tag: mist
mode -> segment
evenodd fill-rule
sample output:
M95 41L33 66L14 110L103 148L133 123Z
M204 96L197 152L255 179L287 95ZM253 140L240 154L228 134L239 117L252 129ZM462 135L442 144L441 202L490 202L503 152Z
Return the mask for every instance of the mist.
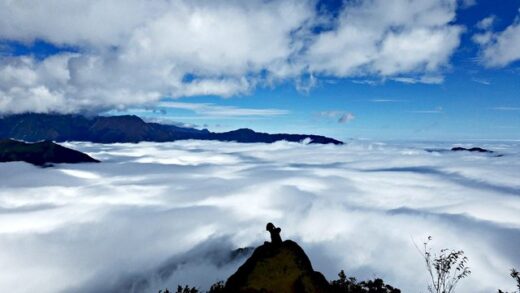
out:
M224 280L238 268L250 251L231 257L229 253L238 248L258 246L268 239L264 224L271 221L282 228L282 238L296 240L309 255L315 269L324 273L328 279L335 279L340 269L360 280L377 277L405 292L425 292L428 277L418 248L428 236L432 236L434 248L463 249L468 258L472 274L460 283L460 292L492 292L515 289L508 270L520 266L520 183L520 156L518 143L487 143L479 145L497 152L493 154L441 151L452 147L451 143L396 143L352 142L343 146L315 145L281 142L270 144L247 144L201 141L181 141L172 143L102 144L71 142L64 145L85 152L103 163L97 164L56 165L50 168L40 168L21 162L0 164L0 266L5 268L0 276L0 292L153 292L180 284L188 284L204 290L217 280ZM438 149L430 153L424 149Z

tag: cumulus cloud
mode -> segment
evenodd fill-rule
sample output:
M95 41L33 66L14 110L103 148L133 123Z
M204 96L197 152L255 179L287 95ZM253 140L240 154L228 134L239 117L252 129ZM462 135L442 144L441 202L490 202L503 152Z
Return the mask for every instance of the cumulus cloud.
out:
M77 54L59 53L59 58L66 59L65 63L51 64L52 70L67 72L65 79L37 80L32 84L18 85L24 81L14 78L1 93L4 112L38 111L45 112L45 108L30 108L31 102L20 101L22 96L38 88L49 93L39 99L49 108L61 112L74 112L85 108L122 107L129 105L153 102L164 96L174 97L211 94L225 96L248 92L256 83L259 72L275 73L282 78L291 54L301 45L291 37L314 13L310 1L282 1L278 2L252 1L132 1L77 1L69 2L55 1L43 4L38 1L14 2L5 0L0 3L1 19L0 38L30 43L38 38L59 46L64 45L79 49ZM25 57L26 62L19 61L16 70L32 75L41 76L40 69L45 62ZM14 61L4 61L3 67L11 65ZM184 79L188 74L195 77L188 81Z
M516 61L520 60L520 16L517 16L513 23L500 32L496 32L491 30L494 17L489 17L485 18L478 23L477 27L486 31L478 33L473 36L473 41L480 45L482 51L481 56L482 62L489 67L504 67Z
M306 57L312 70L338 76L346 76L372 74L387 76L417 71L421 73L433 72L438 70L447 63L449 57L459 44L459 37L462 31L461 27L450 24L455 18L456 1L438 1L434 0L422 1L378 1L355 1L346 5L337 21L336 28L317 36Z
M390 77L411 74L423 83L422 74L439 73L449 62L449 57L458 45L461 27L452 24L457 4L456 0L430 1L363 1L345 5L337 18L324 15L316 9L315 2L290 0L278 1L164 1L160 0L58 1L5 1L0 1L0 39L29 44L35 41L43 41L58 47L58 53L42 60L31 56L16 57L0 56L2 87L0 91L0 111L10 114L27 111L44 112L75 112L87 110L95 111L154 103L162 97L175 97L199 95L216 95L225 97L249 93L258 86L268 86L287 81L292 81L299 90L307 91L317 84L317 80L321 75ZM316 34L315 27L331 27Z
M70 143L66 145L83 151L104 162L100 164L58 165L52 168L40 168L24 163L0 163L0 267L5 268L0 276L0 292L152 292L186 282L204 289L215 281L224 279L239 266L243 258L227 263L226 256L231 249L259 245L269 237L263 229L270 220L282 227L282 237L297 240L309 255L315 268L332 280L342 268L359 279L379 277L407 292L420 292L425 290L428 277L421 258L411 240L421 243L429 234L434 237L436 248L464 249L473 274L461 284L460 292L493 292L498 288L514 290L508 269L520 262L517 244L520 240L520 215L518 173L520 169L518 145L505 143L480 145L506 155L501 157L470 153L428 153L423 148L450 148L452 144L422 144L394 145L365 142L340 146L303 144L280 142L273 144L243 144L216 142L185 141L170 143L110 144Z

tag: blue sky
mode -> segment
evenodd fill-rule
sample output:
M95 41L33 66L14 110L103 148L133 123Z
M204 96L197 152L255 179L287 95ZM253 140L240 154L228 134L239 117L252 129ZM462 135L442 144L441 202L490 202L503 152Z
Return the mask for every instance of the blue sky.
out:
M51 0L44 6L35 2L32 6L0 1L0 42L0 113L38 112L92 112L114 114L137 114L149 120L192 125L218 131L247 127L261 131L323 134L340 138L447 140L488 139L520 139L520 0L484 1L427 0L419 1L380 1L252 1L246 4L233 1L128 1L77 1L73 3Z

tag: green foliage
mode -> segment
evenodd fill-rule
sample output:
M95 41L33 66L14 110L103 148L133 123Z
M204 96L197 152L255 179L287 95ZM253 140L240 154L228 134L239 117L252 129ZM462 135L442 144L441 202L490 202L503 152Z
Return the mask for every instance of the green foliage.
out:
M520 293L520 272L516 271L513 267L513 269L511 269L511 273L510 276L516 281L517 285L517 287L519 291L511 292L512 293ZM498 292L501 293L509 293L504 291L503 291L499 289Z
M400 293L401 291L389 285L385 285L383 280L378 278L371 280L367 281L357 282L356 278L352 277L348 278L342 269L338 275L339 279L330 282L331 288L331 293Z
M467 265L468 259L464 255L464 251L460 250L456 251L447 249L442 249L439 254L435 253L432 253L432 249L427 246L432 239L430 235L427 241L423 243L424 247L421 253L425 261L427 270L430 277L430 282L428 285L428 291L431 293L450 293L454 292L458 282L472 273Z

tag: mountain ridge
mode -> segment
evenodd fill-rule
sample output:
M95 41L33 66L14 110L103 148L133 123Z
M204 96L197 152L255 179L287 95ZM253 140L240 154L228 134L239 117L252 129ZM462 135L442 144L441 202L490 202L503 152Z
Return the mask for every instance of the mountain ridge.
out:
M23 161L38 166L45 166L54 163L97 163L99 161L81 152L61 146L50 141L45 141L33 143L27 143L10 139L0 139L0 162L8 162Z
M233 141L245 143L253 143L257 142L270 143L283 140L294 142L300 142L306 139L315 144L326 144L331 143L337 145L344 144L341 141L324 136L316 135L279 133L273 134L258 132L248 128L243 128L226 132L211 132L206 129L201 130L192 128L150 122L146 122L139 117L134 115L108 116L93 116L89 117L77 114L53 114L25 113L0 117L0 139L16 139L31 142L50 140L59 142L68 141L88 141L98 143L135 143L143 141L163 142L190 139L225 141Z

